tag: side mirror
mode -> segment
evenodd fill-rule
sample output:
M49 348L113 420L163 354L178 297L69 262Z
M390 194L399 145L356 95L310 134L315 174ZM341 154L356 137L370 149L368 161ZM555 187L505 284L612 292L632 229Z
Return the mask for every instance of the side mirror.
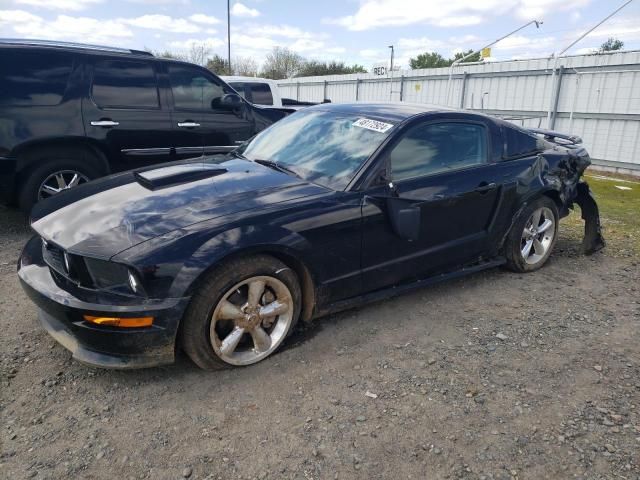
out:
M409 241L415 241L419 239L421 224L421 211L420 207L413 204L413 201L409 201L394 197L390 197L386 199L389 218L393 231L400 237Z
M240 107L243 103L242 98L238 94L234 93L230 93L222 96L223 97L213 99L211 103L211 109L224 108L233 110Z

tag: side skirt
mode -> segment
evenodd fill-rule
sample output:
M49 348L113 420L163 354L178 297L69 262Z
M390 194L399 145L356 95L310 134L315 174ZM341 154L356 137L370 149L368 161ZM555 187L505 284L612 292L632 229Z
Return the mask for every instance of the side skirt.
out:
M506 259L501 257L492 260L459 269L455 271L436 275L410 283L398 285L369 293L337 302L326 306L317 311L313 318L317 318L341 311L377 301L394 297L420 288L461 277L488 269L497 267L506 263Z

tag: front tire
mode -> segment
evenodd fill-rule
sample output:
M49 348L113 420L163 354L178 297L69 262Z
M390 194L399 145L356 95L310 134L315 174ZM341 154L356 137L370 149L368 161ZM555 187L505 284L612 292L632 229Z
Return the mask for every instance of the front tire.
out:
M527 206L514 224L505 244L505 253L508 268L517 272L530 272L541 268L547 261L556 243L559 219L557 205L549 197L541 197Z
M212 370L237 366L246 366L259 362L276 352L293 329L299 317L301 308L301 293L297 275L282 262L270 256L260 255L231 261L207 274L195 293L184 316L180 337L181 345L193 362L203 369Z

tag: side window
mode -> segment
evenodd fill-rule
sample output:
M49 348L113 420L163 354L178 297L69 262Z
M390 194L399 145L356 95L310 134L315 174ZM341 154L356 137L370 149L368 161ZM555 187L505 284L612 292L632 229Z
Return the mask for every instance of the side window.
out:
M260 105L273 105L273 98L270 86L268 84L260 83L249 83L252 99L252 103Z
M246 98L245 91L245 87L244 83L236 82L232 82L228 84L243 98L244 98L249 101L250 100Z
M225 89L222 84L215 82L212 77L200 70L186 66L171 64L169 66L169 74L175 109L203 110L210 110L220 103L222 96L230 92Z
M71 55L48 51L0 50L0 65L3 65L3 70L0 76L0 105L37 105L44 106L57 105L62 101L72 69L73 59Z
M533 154L545 148L542 145L542 140L533 135L514 126L513 127L504 125L502 128L505 141L505 147L504 158L508 159L526 156L526 155Z
M481 125L451 122L447 123L425 124L415 126L405 133L398 143L394 146L389 155L393 180L395 181L458 169L487 162L487 138L486 129Z
M156 78L152 64L149 62L113 59L95 61L92 88L92 98L98 106L105 107L132 108L159 108L159 99Z

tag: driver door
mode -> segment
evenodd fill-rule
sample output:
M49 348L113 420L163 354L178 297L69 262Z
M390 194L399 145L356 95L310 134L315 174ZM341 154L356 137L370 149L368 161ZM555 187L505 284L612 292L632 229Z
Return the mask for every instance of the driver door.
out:
M362 269L365 292L425 277L478 259L486 251L492 223L497 211L501 179L495 164L489 163L489 137L487 127L479 122L454 121L424 122L408 129L381 160L387 163L392 187L381 185L368 190L363 201L363 236Z
M254 134L255 128L251 107L244 101L234 107L222 104L222 96L229 94L236 94L233 90L204 68L178 63L170 63L167 67L173 102L172 117L173 128L176 133L175 153L177 158L187 158L229 151L235 148Z

